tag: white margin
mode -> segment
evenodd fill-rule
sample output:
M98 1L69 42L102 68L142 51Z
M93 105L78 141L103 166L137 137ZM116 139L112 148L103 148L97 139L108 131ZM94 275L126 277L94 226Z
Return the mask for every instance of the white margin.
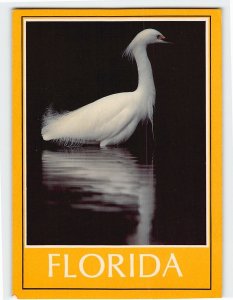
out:
M201 22L205 21L205 52L206 62L205 66L206 76L205 78L206 82L205 90L206 112L206 166L206 241L205 245L27 245L27 200L26 193L24 193L23 204L24 210L23 214L24 226L24 239L23 243L25 248L69 248L112 248L116 249L125 248L151 248L155 249L160 248L208 248L210 244L210 190L210 159L209 155L210 137L209 117L210 113L210 59L210 21L209 17L172 17L159 17L154 17L103 17L95 18L93 22L100 21L112 21L117 22L126 20L131 21L152 21L173 22L171 21ZM26 111L27 107L26 92L26 48L27 39L26 30L26 24L29 22L60 22L64 21L68 22L89 21L93 21L93 18L87 17L83 18L77 17L70 18L62 17L38 17L24 17L23 20L23 102L24 112L23 110L24 118L23 126L24 146L23 159L24 163L23 168L23 180L24 184L23 189L27 191L27 176L26 172L27 168L26 161L27 138Z

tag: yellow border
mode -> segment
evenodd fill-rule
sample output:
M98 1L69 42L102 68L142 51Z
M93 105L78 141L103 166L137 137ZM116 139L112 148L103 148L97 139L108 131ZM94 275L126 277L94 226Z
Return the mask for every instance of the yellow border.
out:
M162 298L199 297L221 297L221 267L222 217L222 151L222 102L221 47L221 9L18 9L13 12L13 126L13 294L20 298L153 298L158 297ZM205 257L208 258L211 250L212 259L212 263L211 267L212 271L212 290L167 290L153 291L141 290L135 291L131 290L123 291L116 290L112 291L76 291L72 290L68 291L64 290L57 291L51 290L22 290L22 281L26 279L22 277L22 228L20 225L22 222L22 175L23 171L22 160L22 143L23 139L22 132L22 97L22 36L21 17L36 17L40 16L47 17L83 16L120 17L160 17L168 15L172 17L181 16L185 17L198 16L211 16L211 86L211 122L210 126L211 140L210 151L209 155L211 160L211 216L212 240L211 249L204 249L203 257L196 248L190 249L189 255L198 261L199 256L203 258L202 265L206 267L200 270L200 276L204 275L208 266ZM24 257L24 262L27 272L34 272L30 267L30 253ZM184 249L178 249L176 254L185 255ZM43 251L39 249L38 255L44 256Z

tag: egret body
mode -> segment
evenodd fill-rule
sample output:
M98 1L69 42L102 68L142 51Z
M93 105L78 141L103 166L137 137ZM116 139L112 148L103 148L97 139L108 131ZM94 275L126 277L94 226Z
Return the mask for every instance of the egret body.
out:
M102 147L119 144L128 140L135 130L139 122L148 118L153 124L153 109L155 102L155 94L156 94L151 65L147 55L147 45L157 43L166 43L164 40L165 37L158 31L153 29L145 29L136 35L125 51L126 55L136 60L138 72L138 85L135 91L129 92L119 93L107 96L73 111L60 114L55 114L48 111L44 116L41 134L45 141L51 140L55 140L66 145L71 144L89 144L93 143L98 144Z

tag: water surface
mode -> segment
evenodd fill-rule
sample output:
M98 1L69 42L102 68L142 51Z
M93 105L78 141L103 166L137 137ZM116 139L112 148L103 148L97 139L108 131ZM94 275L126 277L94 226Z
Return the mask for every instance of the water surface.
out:
M121 242L123 244L150 244L155 242L151 234L152 224L156 205L155 188L155 174L153 160L149 163L144 163L140 162L138 157L129 152L126 148L112 148L102 149L91 147L85 147L83 148L55 151L44 150L42 154L42 183L47 192L50 196L47 201L47 205L51 207L55 207L55 212L59 207L64 206L77 215L77 222L82 229L79 228L77 238L77 244L87 243L94 244L102 243L106 236L106 240L104 244L109 244L107 237L111 231L113 236L118 234L117 229L119 220L119 227L124 226L124 232L119 232L120 236L115 238L115 243ZM66 193L65 199L61 202L60 197ZM94 232L90 233L89 228L92 227ZM90 236L95 236L94 241ZM83 225L81 221L83 218Z

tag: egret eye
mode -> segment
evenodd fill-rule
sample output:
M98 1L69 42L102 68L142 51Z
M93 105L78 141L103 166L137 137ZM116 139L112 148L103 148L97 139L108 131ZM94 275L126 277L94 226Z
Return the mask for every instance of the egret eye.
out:
M163 35L159 34L157 37L157 39L162 40L166 39L165 38Z

